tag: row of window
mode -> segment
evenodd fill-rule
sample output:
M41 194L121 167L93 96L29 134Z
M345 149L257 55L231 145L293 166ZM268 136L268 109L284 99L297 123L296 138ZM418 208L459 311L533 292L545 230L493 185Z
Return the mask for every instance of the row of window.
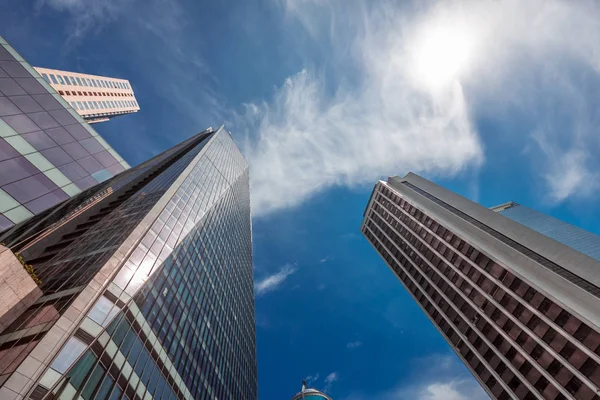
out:
M114 101L71 101L70 103L74 110L98 110L131 107L138 107L137 102L133 100L116 100Z
M131 88L128 82L123 82L92 78L79 77L55 74L49 73L51 74L41 73L42 77L50 84L55 84L79 86L90 87L125 89L131 89Z
M124 93L108 92L98 92L76 91L66 91L58 90L59 94L62 96L66 95L71 96L88 96L111 97L133 97L133 94L129 92Z
M544 349L520 329L502 313L486 300L463 279L438 258L430 249L421 242L416 240L415 233L462 271L472 282L477 281L477 285L492 295L510 312L526 324L531 320L533 314L510 295L494 284L486 277L459 257L455 251L459 251L486 270L518 295L533 303L535 298L542 297L537 303L542 311L566 330L574 334L578 340L589 340L596 332L590 334L590 329L579 321L575 323L572 316L538 293L512 274L483 256L479 252L427 217L421 212L398 197L396 201L410 214L450 243L457 250L450 250L448 246L430 234L406 215L393 207L385 198L378 199L391 212L413 231L407 231L376 204L374 207L387 222L401 232L404 238L397 237L393 240L398 243L407 238L428 259L450 279L454 285L466 294L498 324L501 329L508 333L517 344L524 347L524 342L533 343L525 349L529 354L537 344L534 357L537 361L538 353ZM553 337L544 337L544 341L550 345L574 366L596 383L599 378L597 364L584 353L550 328ZM560 377L559 382L572 393L576 393L581 398L593 398L593 393L555 359L560 371L555 371ZM432 280L444 291L448 291L448 285L437 276L431 276ZM384 230L392 238L395 233L381 219L377 228ZM531 374L532 366L521 357L523 364L517 365ZM548 332L548 326L537 317L533 316L536 322L531 324L530 329L543 324ZM463 306L462 298L453 293L451 300L459 306ZM539 373L527 377L529 381L537 383ZM494 331L493 340L500 341L505 340ZM556 312L547 312L551 308L557 308ZM482 319L480 328L487 323ZM394 193L386 193L391 199ZM427 282L422 282L423 287L428 286ZM423 270L429 268L422 263ZM413 256L414 251L406 249ZM475 314L465 311L465 315ZM486 336L490 334L488 325ZM502 346L501 342L493 345ZM554 359L550 356L550 364ZM377 214L372 219L377 220ZM597 342L592 347L597 348ZM435 299L436 303L441 299Z

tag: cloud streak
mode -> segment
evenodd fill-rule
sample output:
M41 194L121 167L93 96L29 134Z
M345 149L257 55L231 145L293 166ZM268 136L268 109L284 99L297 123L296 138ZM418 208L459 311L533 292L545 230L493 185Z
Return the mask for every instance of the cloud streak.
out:
M331 372L330 374L326 376L324 380L325 384L323 391L327 393L331 391L332 385L339 379L339 375L338 372Z
M538 148L530 153L532 170L552 198L559 201L591 191L581 190L592 172L592 155L600 146L594 127L599 125L597 114L580 103L599 99L565 71L574 64L586 69L596 80L600 67L600 6L591 1L533 0L524 4L517 0L482 1L460 0L422 3L400 9L390 3L327 1L282 1L287 17L295 17L311 38L330 45L327 66L306 68L289 77L275 91L272 100L247 104L237 120L250 138L244 149L252 168L253 211L258 215L296 206L317 193L332 187L371 184L378 178L413 171L434 177L452 177L469 168L476 172L485 162L485 136L475 129L478 115L494 114L498 109L514 113L515 109L532 118L534 126L517 129L507 124L502 128L514 137L515 155L530 144L534 134L541 129L546 131L545 151ZM442 33L460 31L451 37L468 38L467 65L443 84L433 87L422 82L415 56L433 28ZM575 103L577 119L567 121L566 129L555 129L556 106L568 106L576 98L585 99ZM567 155L554 159L548 155L565 149ZM565 181L558 187L549 177L562 177ZM553 86L550 103L544 91ZM591 117L594 121L586 127L580 123ZM334 74L326 69L334 65Z
M255 282L255 293L257 297L262 296L270 292L272 292L280 288L282 284L286 281L289 276L296 272L297 269L296 266L287 264L283 266L278 272L271 275L265 277Z
M389 174L399 174L412 170L428 174L451 176L470 166L480 165L483 161L482 146L470 121L468 108L460 82L454 81L442 89L430 90L412 79L413 72L405 64L412 55L406 44L412 32L398 28L401 18L399 10L385 8L369 12L362 18L359 14L353 23L362 23L359 36L351 36L347 46L357 48L350 60L357 77L350 83L341 83L333 93L327 88L324 77L318 73L305 69L287 79L275 93L273 101L247 105L243 116L247 125L259 132L259 138L244 149L252 168L253 210L259 215L287 207L293 207L315 194L329 187L341 185L354 186L369 183ZM301 16L304 5L314 13L315 2L300 2L291 10Z
M362 342L360 341L355 341L347 343L346 347L349 349L354 349L359 347L362 346Z

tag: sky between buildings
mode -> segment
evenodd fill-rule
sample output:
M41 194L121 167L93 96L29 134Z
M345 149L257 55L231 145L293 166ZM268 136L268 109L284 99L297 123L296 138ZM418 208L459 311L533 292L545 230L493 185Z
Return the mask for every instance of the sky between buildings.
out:
M455 400L485 398L483 392L389 270L358 232L363 211L376 180L415 171L487 207L512 200L600 234L598 206L600 61L600 5L591 1L490 1L232 0L221 1L165 0L57 0L18 1L0 0L0 32L32 65L129 79L142 111L95 126L99 133L133 166L209 126L227 124L251 165L260 399L271 400L292 397L303 379L338 400L389 399Z

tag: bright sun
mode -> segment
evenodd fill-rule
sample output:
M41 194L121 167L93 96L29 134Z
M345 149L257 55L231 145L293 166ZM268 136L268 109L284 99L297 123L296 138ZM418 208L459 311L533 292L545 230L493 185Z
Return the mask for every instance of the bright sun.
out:
M470 36L465 32L458 29L451 29L437 28L423 32L422 39L415 49L416 73L424 83L434 87L438 87L452 82L458 78L459 74L465 70L469 63L472 53L473 42Z

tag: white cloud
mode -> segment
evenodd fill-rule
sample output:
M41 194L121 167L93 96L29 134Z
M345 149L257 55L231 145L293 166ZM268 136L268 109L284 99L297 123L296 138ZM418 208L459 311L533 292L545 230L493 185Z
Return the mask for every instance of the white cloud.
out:
M358 341L355 341L347 343L346 347L349 349L354 349L359 347L362 346L362 342L357 340Z
M456 79L441 89L431 90L421 87L411 80L412 73L404 63L411 55L404 42L411 33L399 29L401 19L398 10L386 10L365 15L360 37L355 37L346 45L356 47L356 54L351 59L351 69L357 71L358 77L353 84L341 83L331 95L322 75L306 69L288 78L276 92L272 102L248 105L244 115L246 124L259 131L259 139L246 146L245 152L251 165L253 211L259 215L282 208L295 206L317 192L336 185L349 185L372 184L378 178L392 174L400 174L410 170L439 175L453 175L469 165L479 165L483 159L481 145L471 123L461 84Z
M572 63L600 73L600 6L592 1L532 0L525 3L515 0L464 0L429 2L398 9L389 2L365 2L288 0L284 2L288 16L296 18L316 42L329 42L327 66L307 68L287 78L270 101L248 104L242 117L248 132L258 131L258 138L251 135L244 149L252 168L253 211L259 215L297 205L318 192L337 185L353 186L373 183L379 178L411 171L428 175L451 177L468 168L475 170L484 162L485 135L479 136L474 127L475 114L490 115L499 110L519 111L532 118L536 126L529 132L515 134L507 122L505 135L513 135L514 147L525 147L532 134L552 122L556 109L541 91L555 83ZM579 134L577 143L569 139L580 122L595 113L588 109L564 129L550 130L551 135L568 139L553 143L555 151L576 149L583 153L577 160L589 160L600 146L595 130L588 126ZM556 189L546 177L553 172L553 162L542 152L532 153L531 168L548 183L546 190L557 200L579 194L586 179L575 178L583 172L582 161L569 171L569 190ZM585 83L577 83L573 91L552 93L565 106L578 96L590 103ZM453 65L450 69L439 69L439 64ZM579 146L582 141L595 146ZM429 68L418 68L424 61Z
M576 195L581 197L590 194L598 188L598 176L589 167L588 152L583 149L572 149L558 154L554 151L550 151L554 157L549 158L549 170L544 177L549 188L549 195L551 200L555 202L560 202L569 197Z
M277 290L285 281L289 276L296 272L297 269L296 266L287 264L283 266L277 273L267 276L262 279L255 282L255 292L256 296L261 296L267 293Z
M478 399L485 400L489 398L483 391L479 385L479 384L470 379L468 380L453 380L442 382L436 382L419 389L417 393L415 393L416 397L400 397L422 400L476 400Z
M336 372L331 372L330 374L326 376L324 380L325 384L323 391L326 392L324 393L330 392L332 386L339 378L339 374Z
M315 383L319 380L319 373L316 373L318 374L307 376L305 379L306 383L309 388L313 387Z

